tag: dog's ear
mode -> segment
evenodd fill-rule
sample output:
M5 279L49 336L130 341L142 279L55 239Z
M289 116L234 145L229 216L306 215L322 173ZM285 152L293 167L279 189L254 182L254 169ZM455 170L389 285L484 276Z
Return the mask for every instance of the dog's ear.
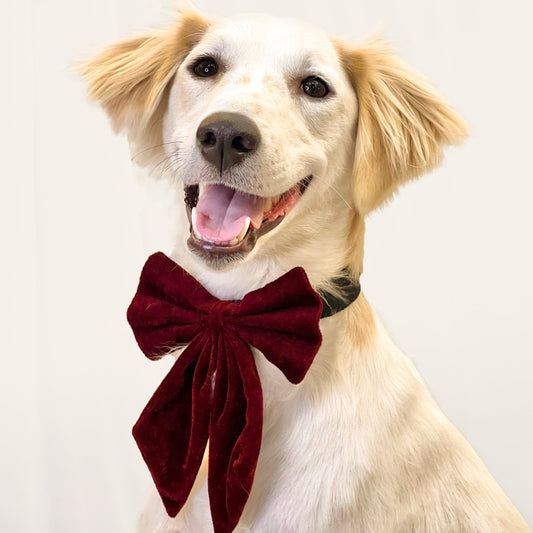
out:
M467 133L466 125L459 115L445 103L437 93L424 79L401 62L390 50L384 41L374 40L361 47L353 48L337 43L340 56L355 89L359 105L354 173L355 185L355 203L362 215L368 213L390 198L401 184L435 167L441 159L443 145L459 143Z
M130 145L136 163L147 165L155 161L162 152L162 119L166 107L170 82L180 64L189 52L201 39L211 22L196 11L189 8L180 11L176 23L171 27L149 31L141 35L125 39L108 47L92 58L77 67L88 86L89 97L99 103L108 114L115 132L127 134Z

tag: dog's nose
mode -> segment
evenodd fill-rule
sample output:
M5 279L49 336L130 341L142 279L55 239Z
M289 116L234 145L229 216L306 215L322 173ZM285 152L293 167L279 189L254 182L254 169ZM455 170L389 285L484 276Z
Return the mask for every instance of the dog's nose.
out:
M260 142L260 134L257 126L252 120L241 114L235 113L219 112L206 117L199 126L196 135L198 145L204 158L221 171L226 170L257 150Z

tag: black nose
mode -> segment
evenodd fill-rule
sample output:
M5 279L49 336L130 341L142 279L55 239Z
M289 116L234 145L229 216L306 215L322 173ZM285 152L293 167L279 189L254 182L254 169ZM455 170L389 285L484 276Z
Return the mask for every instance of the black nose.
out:
M204 158L221 171L226 170L257 150L260 142L260 133L254 122L245 116L237 113L219 112L206 117L199 126L196 136L198 145Z

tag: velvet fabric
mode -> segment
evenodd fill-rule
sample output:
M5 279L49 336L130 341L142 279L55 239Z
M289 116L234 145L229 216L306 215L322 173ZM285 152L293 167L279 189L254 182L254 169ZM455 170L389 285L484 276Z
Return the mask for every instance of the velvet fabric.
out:
M229 533L236 527L251 490L262 439L263 402L261 384L250 346L257 348L268 360L279 368L290 382L297 383L303 379L321 344L319 324L322 308L321 299L311 286L303 269L298 267L260 289L249 293L240 301L222 301L214 297L197 281L168 257L160 252L150 256L143 269L137 292L128 310L128 319L141 350L151 359L158 359L180 345L188 344L148 403L133 429L133 434L156 485L169 516L175 516L186 502L201 464L206 446L209 440L208 471L208 489L212 519L215 533Z

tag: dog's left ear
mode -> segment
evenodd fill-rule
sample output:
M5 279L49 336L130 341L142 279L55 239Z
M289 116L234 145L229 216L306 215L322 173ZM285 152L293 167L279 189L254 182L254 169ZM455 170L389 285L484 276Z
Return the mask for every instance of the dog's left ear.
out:
M457 144L466 136L467 129L463 120L437 93L424 79L401 62L383 41L376 40L358 48L350 48L344 44L336 43L342 61L356 91L359 105L354 175L355 183L355 204L362 215L367 214L393 195L400 185L435 167L442 158L442 145Z
M201 14L190 8L180 10L175 25L162 29L152 30L140 35L125 39L108 47L94 57L76 67L88 85L89 97L99 103L109 116L113 128L116 133L126 133L137 164L146 165L156 161L162 152L162 121L167 102L169 85L177 69L190 50L198 43L211 23Z

